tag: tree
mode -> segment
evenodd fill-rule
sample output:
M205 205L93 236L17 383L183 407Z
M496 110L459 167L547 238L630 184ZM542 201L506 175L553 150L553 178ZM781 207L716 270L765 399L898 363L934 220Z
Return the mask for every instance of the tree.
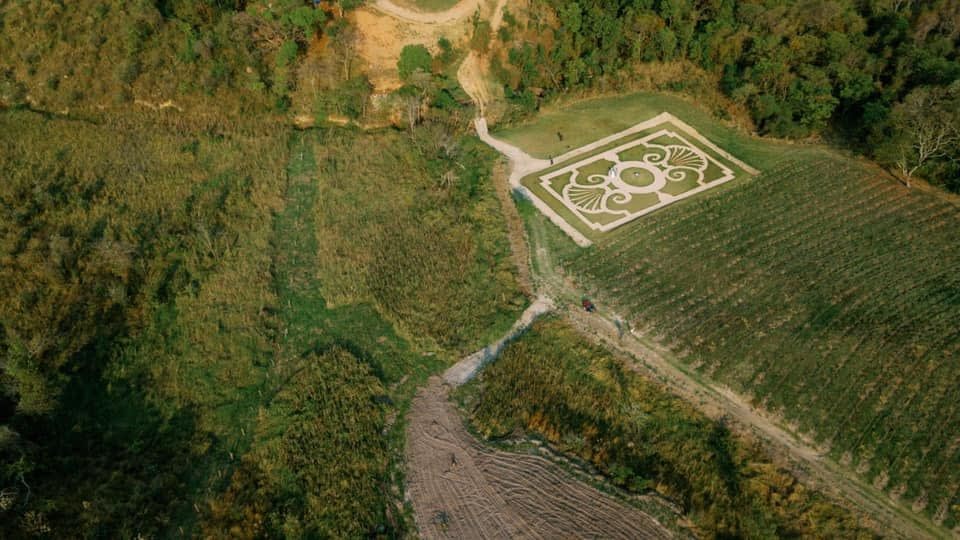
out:
M432 57L430 53L424 45L416 44L418 45L407 45L403 48L397 65L400 77L403 81L408 81L413 74L419 70L425 73L431 73Z
M343 80L346 81L354 77L354 73L353 69L359 55L359 38L356 29L352 26L347 26L336 35L334 39L334 46L341 63Z
M422 110L425 99L434 92L435 88L433 83L432 76L427 72L417 68L409 77L409 83L403 87L398 91L405 104L409 129L412 131L415 126L420 123Z
M890 119L894 130L892 156L888 155L908 186L918 171L933 162L941 160L957 161L960 157L960 80L945 88L927 87L920 87L908 94L901 104L895 106Z

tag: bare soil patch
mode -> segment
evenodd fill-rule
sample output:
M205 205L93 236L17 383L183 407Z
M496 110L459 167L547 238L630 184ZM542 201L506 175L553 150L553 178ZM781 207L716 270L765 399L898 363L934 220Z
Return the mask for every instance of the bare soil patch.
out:
M467 431L449 398L449 387L437 376L417 394L412 404L407 431L408 497L413 503L415 520L422 538L670 538L670 532L647 514L581 482L557 465L540 456L507 452L484 446Z
M373 7L366 7L354 11L355 25L359 31L358 52L365 65L363 70L367 74L377 93L389 92L402 86L397 69L397 62L404 45L423 44L435 55L439 50L437 42L440 37L444 37L457 44L466 38L470 25L459 19L432 24L413 22L379 10Z

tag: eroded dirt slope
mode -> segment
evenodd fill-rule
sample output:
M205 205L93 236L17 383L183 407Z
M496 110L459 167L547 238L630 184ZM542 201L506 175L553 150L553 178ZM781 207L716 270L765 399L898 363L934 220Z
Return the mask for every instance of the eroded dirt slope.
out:
M449 386L439 377L434 377L416 396L412 405L407 433L408 497L413 504L415 519L421 536L426 539L449 538L669 538L672 534L649 515L579 481L557 465L542 457L503 451L484 446L467 431L449 398Z

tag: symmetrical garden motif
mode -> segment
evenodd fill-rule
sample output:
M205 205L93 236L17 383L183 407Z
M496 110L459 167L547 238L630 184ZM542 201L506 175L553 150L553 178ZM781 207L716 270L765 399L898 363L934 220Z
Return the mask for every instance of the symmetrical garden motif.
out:
M734 171L674 131L667 129L660 130L539 176L539 183L547 193L554 197L594 231L608 231L636 218L673 202L719 185L734 178Z

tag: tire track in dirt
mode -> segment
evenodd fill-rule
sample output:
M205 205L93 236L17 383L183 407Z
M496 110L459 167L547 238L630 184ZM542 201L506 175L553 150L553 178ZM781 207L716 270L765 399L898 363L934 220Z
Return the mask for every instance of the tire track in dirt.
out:
M543 457L502 451L482 445L464 427L463 422L449 398L450 386L439 377L434 377L418 393L412 403L407 434L407 497L412 503L416 523L422 538L671 538L671 533L649 515L581 482L557 465Z

